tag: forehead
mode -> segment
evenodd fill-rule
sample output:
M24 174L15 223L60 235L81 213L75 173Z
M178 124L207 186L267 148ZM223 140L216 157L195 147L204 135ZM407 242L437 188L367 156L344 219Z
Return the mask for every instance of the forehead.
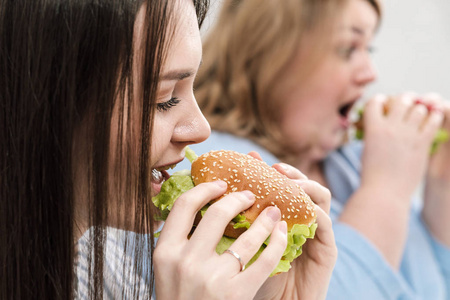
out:
M369 38L372 37L377 27L379 20L378 15L373 6L366 0L348 0L346 7L342 10L342 14L338 21L337 28L339 32L347 32L347 34L354 34Z
M168 29L169 31L169 36L168 59L167 64L183 62L183 61L188 63L192 61L196 61L201 54L202 48L200 33L197 21L196 11L195 10L192 1L188 0L177 1L174 9L175 15L170 24Z

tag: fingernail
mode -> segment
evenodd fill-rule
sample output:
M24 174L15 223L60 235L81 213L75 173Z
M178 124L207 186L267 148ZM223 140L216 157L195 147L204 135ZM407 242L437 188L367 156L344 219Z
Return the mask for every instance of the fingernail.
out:
M288 166L284 163L278 163L278 164L281 168L282 169L285 171L288 171L289 170Z
M443 110L440 108L433 105L430 105L428 108L430 112L434 112L441 113L443 114Z
M251 191L245 190L241 192L250 200L254 200L253 201L255 200L255 196Z
M307 179L298 179L294 181L296 182L294 183L296 183L300 186L302 187L306 185L307 185L307 184L309 180Z
M414 103L415 104L425 104L423 100L420 98L419 98L415 100Z
M267 215L268 216L275 222L279 221L281 217L281 214L279 209L274 207L269 207L266 213Z
M432 104L427 104L426 106L428 111L430 112L435 110L438 108L434 105Z
M281 221L280 223L279 221L278 228L282 233L286 235L287 233L287 225L286 221Z
M221 180L216 180L218 181L214 181L215 184L222 188L226 188L227 187L227 183Z

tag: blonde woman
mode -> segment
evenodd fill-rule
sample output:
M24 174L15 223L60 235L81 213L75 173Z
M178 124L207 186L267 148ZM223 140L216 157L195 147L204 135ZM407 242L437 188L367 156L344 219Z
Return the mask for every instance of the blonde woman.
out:
M446 143L429 159L429 150L438 128L443 126L449 129L449 122L443 123L443 115L450 119L450 108L439 96L407 94L391 97L391 109L385 117L383 113L388 97L379 95L368 101L365 113L365 141L345 144L344 139L350 123L349 113L355 102L362 97L365 87L377 77L370 55L371 43L381 20L382 8L379 2L374 0L269 0L265 1L247 0L243 1L225 1L216 24L208 33L204 43L204 62L198 75L195 86L198 102L213 130L211 137L205 142L192 148L200 153L212 149L257 150L267 163L286 162L301 170L308 177L330 188L332 195L331 213L339 253L328 294L328 299L444 299L450 298L450 235L448 230L450 217L450 173L446 166L450 165L450 146ZM412 195L422 179L426 180L423 211L412 205Z
M286 223L281 221L280 210L274 206L264 210L248 231L239 237L233 247L234 254L217 255L215 249L227 223L236 215L253 204L256 197L247 191L230 194L210 206L192 237L188 239L197 211L226 192L226 183L222 181L200 184L178 198L154 247L153 233L161 225L155 218L151 196L158 194L167 169L183 159L185 146L203 141L210 135L210 129L195 100L192 87L203 55L199 29L208 7L207 0L86 0L22 1L0 0L0 234L0 299L152 299L252 299L262 287L261 299L324 297L333 265L314 260L297 268L298 272L320 280L300 281L291 286L283 281L265 282L278 263L287 245ZM330 218L320 209L318 219L323 221L317 236L324 239L312 241L318 255L324 249L332 249L332 257L336 254ZM305 190L317 201L329 206L330 194L327 189L309 180L303 180ZM253 264L243 272L240 262L252 257L270 234L269 245ZM291 167L290 174L295 178L302 177L299 171ZM255 247L247 247L250 240Z

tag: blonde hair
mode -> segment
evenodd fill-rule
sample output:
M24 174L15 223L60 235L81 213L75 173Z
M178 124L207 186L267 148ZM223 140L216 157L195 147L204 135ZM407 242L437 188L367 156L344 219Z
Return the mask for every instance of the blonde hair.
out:
M286 147L279 131L279 126L274 115L276 108L274 103L268 99L272 87L286 66L298 50L302 39L307 34L315 37L316 49L325 49L325 45L330 42L329 32L348 0L225 0L216 25L209 31L204 43L203 64L200 69L195 85L196 95L199 105L211 125L212 129L251 139L281 158L286 154ZM310 61L306 62L304 68L310 70L325 52L317 51ZM375 9L380 16L380 7L376 4Z

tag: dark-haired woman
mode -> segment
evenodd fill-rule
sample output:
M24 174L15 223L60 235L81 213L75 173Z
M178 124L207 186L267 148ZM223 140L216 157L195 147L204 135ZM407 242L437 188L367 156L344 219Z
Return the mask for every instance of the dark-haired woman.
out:
M179 198L167 220L156 247L153 246L153 233L159 225L152 217L154 213L150 197L158 192L167 168L183 159L185 146L203 141L209 136L210 128L197 106L192 90L194 79L201 61L202 52L198 25L204 18L207 1L164 1L100 0L22 1L0 0L0 187L0 230L2 241L0 248L0 299L106 299L133 299L148 298L155 294L158 299L249 299L253 297L279 261L286 245L286 227L277 208L268 208L233 249L244 260L256 251L244 241L262 242L270 235L270 244L256 262L242 273L237 257L227 254L219 256L213 249L229 220L253 203L255 197L248 193L233 193L209 208L192 239L186 239L196 212L206 203L224 194L226 187L224 181L199 185ZM335 249L329 217L318 208L323 240L328 248ZM318 201L329 204L329 193L321 186L306 180L305 189ZM324 281L308 287L308 293L324 291L333 264L325 266ZM277 284L280 297L290 286ZM294 179L302 176L295 170ZM265 287L275 290L273 284Z

